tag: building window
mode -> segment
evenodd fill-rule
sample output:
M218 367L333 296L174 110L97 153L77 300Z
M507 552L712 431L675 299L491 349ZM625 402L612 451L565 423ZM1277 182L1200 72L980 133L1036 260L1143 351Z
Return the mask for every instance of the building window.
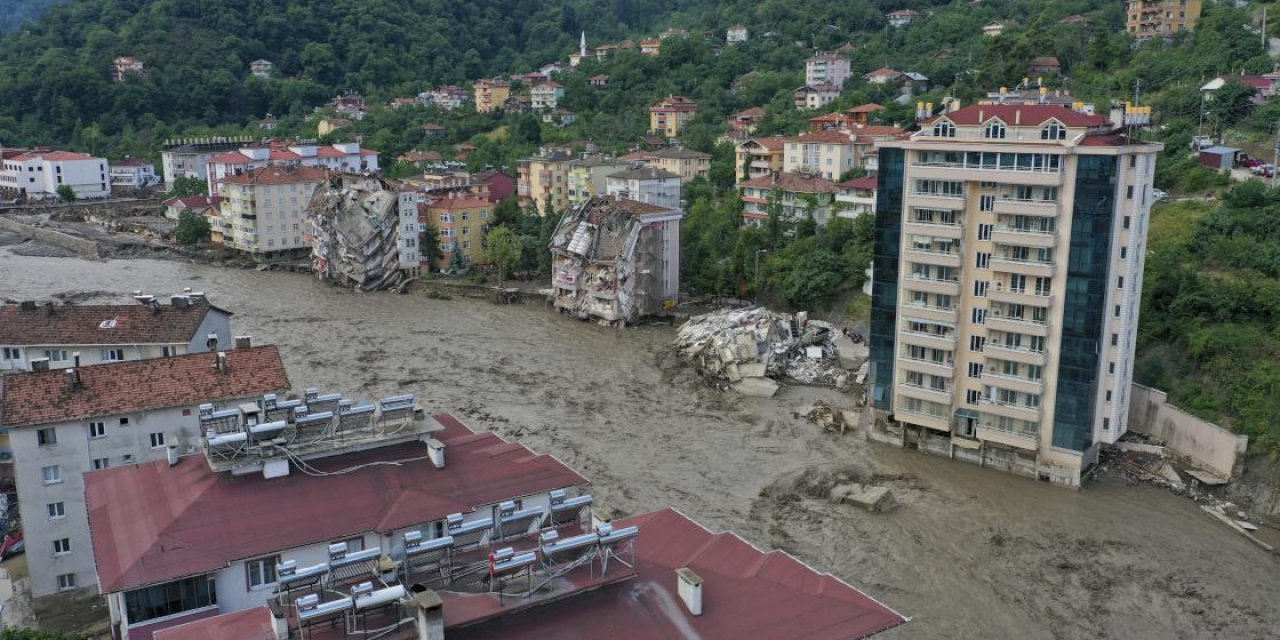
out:
M936 137L955 137L956 131L954 124L946 120L942 120L935 124L933 128L933 135Z
M65 518L65 506L63 502L59 501L60 502L48 503L47 505L48 517L51 519Z
M102 362L116 362L124 360L124 356L123 349L102 349L100 352Z
M982 352L985 345L985 337L981 336L971 336L970 343L970 351Z
M125 606L129 624L136 624L156 618L174 615L197 609L213 606L217 604L215 582L211 577L198 576L125 592Z
M1123 229L1127 230L1130 229L1130 216L1124 216L1123 219Z
M18 348L4 347L0 352L0 358L7 360L16 360L20 359L20 353Z
M77 585L76 580L76 575L73 573L67 573L57 575L57 586L58 590L67 590L76 588Z
M99 458L92 460L92 469L97 470L105 469L109 467L109 458Z
M54 555L62 555L70 553L71 549L70 540L69 538L62 538L53 540L53 551Z
M130 423L130 419L127 417L121 417L119 420L119 425L122 426L128 426Z
M1041 139L1046 140L1065 140L1067 131L1065 127L1058 123L1052 123L1041 130Z
M105 422L97 421L88 423L89 435L90 438L100 438L105 437Z
M1006 128L1003 122L996 121L992 121L984 128L984 137L991 139L1004 139L1006 136Z
M984 367L983 363L968 363L968 377L973 378L980 378L982 374Z
M150 446L153 448L165 447L165 434L161 432L150 433Z
M1127 247L1122 246L1120 249L1120 259L1126 259L1127 253Z
M348 539L336 541L335 544L340 543L345 543L346 547L346 553L350 554L361 551L365 549L363 537L354 537Z
M1115 365L1114 361L1109 363L1108 373L1114 375L1115 373Z
M980 401L981 396L981 392L978 390L969 389L971 390L966 390L966 403L970 405L978 405Z
M985 322L986 309L978 308L972 309L972 322L975 324L984 324Z
M995 195L982 195L980 198L980 211L991 211L994 209Z
M247 586L248 590L252 590L273 584L277 581L276 566L280 560L278 554L262 558L246 561L245 565Z
M134 461L134 456L131 454L125 454L122 459L124 464L132 464Z
M45 350L43 355L52 362L63 362L68 360L67 351L65 350Z
M57 444L56 429L54 428L45 428L37 430L37 438L39 446L52 446Z
M983 241L990 241L994 225L990 224L978 224L978 240Z
M981 252L976 253L976 267L980 269L988 269L991 256L991 253Z
M975 281L974 286L974 295L977 297L986 297L989 285L989 281Z
M1124 276L1118 276L1117 283L1117 288L1119 289L1123 289L1124 287Z
M56 465L42 467L43 484L53 484L62 482L60 466Z
M1118 346L1118 337L1119 337L1117 333L1113 333L1111 336L1111 345L1114 346Z

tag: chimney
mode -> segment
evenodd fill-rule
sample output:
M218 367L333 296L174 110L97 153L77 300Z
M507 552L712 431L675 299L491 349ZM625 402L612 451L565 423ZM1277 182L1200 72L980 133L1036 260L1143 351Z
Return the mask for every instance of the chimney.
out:
M678 585L678 595L691 615L700 616L702 612L702 578L687 567L676 569Z
M153 299L149 301L150 308L153 314L158 314L161 309L161 304L157 299Z
M445 445L436 439L431 438L426 441L429 451L429 457L434 467L442 470L445 466Z
M36 302L31 300L22 300L19 307L23 311L32 311L36 310Z
M48 358L35 358L30 360L31 371L35 372L48 371L50 362Z
M251 336L236 336L234 342L234 349L246 349L250 348L252 344L252 340Z
M443 609L443 603L440 597L433 591L422 591L415 593L412 597L412 606L414 611L415 625L417 633L417 640L445 640ZM418 584L410 588L415 591L421 588Z
M80 365L80 360L81 354L77 350L76 352L72 352L73 366L78 368Z
M79 371L75 368L68 368L65 373L67 382L67 387L69 392L73 392L80 388L81 382Z
M227 356L225 352L217 352L215 364L215 369L217 372L225 374L229 372L229 368L227 362Z
M167 446L167 456L168 466L172 467L179 463L179 457L177 451L177 447L173 445Z

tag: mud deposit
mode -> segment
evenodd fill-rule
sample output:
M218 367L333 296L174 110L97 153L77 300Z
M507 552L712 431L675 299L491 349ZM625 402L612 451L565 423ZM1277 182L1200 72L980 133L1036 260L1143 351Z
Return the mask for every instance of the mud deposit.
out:
M499 307L481 301L429 299L422 295L356 294L335 290L303 275L241 271L146 260L105 262L16 256L0 248L0 296L52 296L141 289L158 295L192 287L234 311L234 332L281 345L295 390L312 385L358 397L414 391L431 408L458 412L475 426L518 438L535 449L554 454L592 479L598 502L622 516L671 504L713 528L732 528L761 546L779 546L840 577L915 619L886 638L1189 638L1273 639L1279 626L1280 562L1205 516L1193 503L1148 487L1103 480L1077 492L919 454L867 443L857 434L836 436L791 415L820 399L848 403L828 390L788 387L768 401L709 393L690 372L673 368L660 353L673 335L672 328L607 329L563 318L536 305ZM850 481L889 487L897 507L877 515L827 499L833 486Z

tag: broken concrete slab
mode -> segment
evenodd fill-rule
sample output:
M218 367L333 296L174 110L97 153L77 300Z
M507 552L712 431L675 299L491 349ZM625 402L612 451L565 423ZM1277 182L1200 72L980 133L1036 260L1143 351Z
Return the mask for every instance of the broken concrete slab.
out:
M1151 454L1166 457L1166 449L1162 446L1131 442L1121 440L1114 444L1120 451Z
M743 363L736 366L740 374L743 378L753 377L765 377L767 373L767 365L764 363Z
M1203 484L1210 486L1218 486L1227 484L1230 480L1208 472L1196 469L1185 469L1186 473Z
M850 504L861 507L872 513L885 512L890 510L895 506L891 491L887 487L855 484L839 485L832 488L830 495L830 500L835 503Z
M755 377L751 378L745 378L731 386L738 393L751 397L768 398L775 396L780 385L772 380L761 377Z

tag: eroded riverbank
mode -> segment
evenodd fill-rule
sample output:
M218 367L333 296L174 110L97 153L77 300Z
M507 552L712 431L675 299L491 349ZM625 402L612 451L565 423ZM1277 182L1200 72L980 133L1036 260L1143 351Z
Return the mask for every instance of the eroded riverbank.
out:
M831 434L791 415L819 398L848 402L825 389L787 388L770 401L711 393L690 374L659 367L658 356L674 334L669 326L614 330L571 320L534 305L497 306L476 300L433 300L420 295L356 294L332 288L306 276L147 260L101 262L18 256L0 248L0 296L45 297L56 293L119 294L139 288L159 295L192 287L235 312L234 332L281 345L294 389L315 386L364 397L412 391L429 407L464 414L474 427L494 429L561 458L588 476L601 503L624 515L670 504L712 527L732 528L759 545L783 547L915 618L888 638L1272 638L1280 620L1273 598L1280 590L1280 563L1204 515L1194 504L1153 488L1103 480L1078 492ZM900 506L890 513L872 514L779 488L796 475L846 468L890 485Z

